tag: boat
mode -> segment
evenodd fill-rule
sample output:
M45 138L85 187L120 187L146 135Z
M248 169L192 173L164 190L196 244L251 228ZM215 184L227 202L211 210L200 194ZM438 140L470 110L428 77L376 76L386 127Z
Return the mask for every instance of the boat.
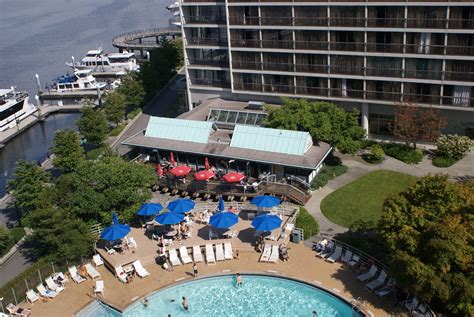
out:
M174 2L174 3L167 6L166 5L166 9L170 11L171 14L172 12L173 17L169 19L169 24L172 25L180 27L181 26L180 13L180 6L179 2Z
M97 82L90 69L85 69L83 70L76 70L72 75L68 75L61 76L55 79L48 88L49 91L61 92L76 91L83 91L94 90L101 89L99 90L106 89L107 83L103 82Z
M179 12L179 8L180 6L178 1L175 2L167 6L166 5L166 9L170 10L168 11L173 11L178 10Z
M122 75L129 71L139 71L139 66L133 53L126 51L119 53L113 53L107 54L101 49L88 51L85 57L79 62L75 62L74 56L72 58L72 62L67 62L66 65L76 70L90 69L93 73L106 72L114 73L118 75Z
M37 108L33 105L29 103L29 97L27 93L23 91L16 92L14 86L9 89L0 89L0 132L7 130L9 128L13 128L18 125L19 122L37 111Z

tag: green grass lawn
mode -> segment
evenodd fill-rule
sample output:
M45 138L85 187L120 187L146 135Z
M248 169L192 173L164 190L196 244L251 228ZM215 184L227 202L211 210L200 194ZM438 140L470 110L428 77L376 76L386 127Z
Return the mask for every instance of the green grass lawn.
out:
M357 221L371 221L376 222L380 219L382 207L385 199L404 190L418 178L406 174L384 170L372 172L342 187L324 198L321 204L322 213L333 222L342 226L349 227Z

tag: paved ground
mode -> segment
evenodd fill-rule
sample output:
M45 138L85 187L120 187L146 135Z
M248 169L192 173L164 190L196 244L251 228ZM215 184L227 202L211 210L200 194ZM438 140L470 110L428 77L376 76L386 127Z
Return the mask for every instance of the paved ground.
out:
M344 174L332 180L324 187L313 192L312 198L307 202L306 207L309 212L316 218L320 226L320 234L332 236L346 232L348 229L333 223L322 214L320 207L321 201L328 195L339 188L368 173L377 170L390 170L420 177L429 173L433 174L438 173L448 174L453 180L459 180L474 177L474 152L471 151L466 157L449 168L440 168L433 166L428 158L424 157L422 163L415 165L409 165L388 156L385 161L380 164L368 164L358 157L353 157L344 155L340 155L344 165L349 167L348 171Z

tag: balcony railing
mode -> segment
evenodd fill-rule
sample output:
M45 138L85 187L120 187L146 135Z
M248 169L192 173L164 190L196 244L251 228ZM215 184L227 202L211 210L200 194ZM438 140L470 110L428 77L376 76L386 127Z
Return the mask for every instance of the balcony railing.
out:
M465 81L474 82L474 72L468 72L470 71L464 72L454 71L446 70L445 73L445 80L460 81Z
M216 80L208 79L194 78L190 78L191 82L191 85L202 86L212 87L223 88L230 88L230 81L226 80Z
M220 60L221 59L214 59L208 58L210 59L198 58L188 58L188 61L190 65L203 66L225 67L229 67L229 63L228 60L224 59Z
M331 17L329 21L330 26L343 27L364 27L366 19L362 17Z
M223 3L226 1L224 0L183 0L184 3L200 3L207 2L212 3L214 2L219 3Z
M407 27L410 28L437 28L437 29L446 27L446 19L435 19L431 18L427 19L413 18L408 18L407 21Z
M203 24L225 24L226 22L225 17L216 13L216 15L212 16L184 16L185 23L190 24L190 23Z
M226 39L213 38L195 37L187 37L186 40L188 44L189 45L218 46L227 46L227 44L228 44Z
M229 24L232 25L259 25L260 23L260 18L255 16L256 17L250 17L234 16L230 16L229 19Z
M405 23L405 19L403 18L369 18L368 17L367 22L368 27L387 27L400 28L404 28Z

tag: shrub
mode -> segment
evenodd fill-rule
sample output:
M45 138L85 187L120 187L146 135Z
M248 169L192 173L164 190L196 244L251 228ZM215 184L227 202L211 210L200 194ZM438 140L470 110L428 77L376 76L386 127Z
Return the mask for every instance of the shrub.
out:
M423 152L419 149L414 149L403 144L391 143L382 144L382 148L386 154L408 164L416 164L422 161L423 157Z
M456 134L452 135L441 135L437 140L437 156L448 158L452 158L458 160L465 156L468 151L470 151L472 144L471 140L466 136L460 136Z
M319 225L315 218L311 215L309 213L305 208L301 207L295 223L295 227L303 229L304 233L304 236L308 238L315 235L319 233Z
M369 152L362 157L368 162L371 163L379 163L383 161L385 156L385 154L382 148L379 144L375 144L370 147L369 148Z
M322 187L326 185L328 182L334 178L343 174L347 171L348 167L344 165L333 165L335 166L328 165L324 165L314 179L311 184L312 189L317 189Z
M451 166L459 160L450 157L438 156L437 156L433 158L432 163L434 166L438 167L442 167L442 168Z
M9 230L2 226L0 226L0 254L2 255L6 252L8 247L11 247L12 236L11 235L9 231Z
M119 124L117 127L110 131L109 135L113 137L116 137L117 136L122 132L126 125L124 124Z
M368 139L361 141L361 148L363 149L367 149L373 146L374 145L378 144L377 141Z

